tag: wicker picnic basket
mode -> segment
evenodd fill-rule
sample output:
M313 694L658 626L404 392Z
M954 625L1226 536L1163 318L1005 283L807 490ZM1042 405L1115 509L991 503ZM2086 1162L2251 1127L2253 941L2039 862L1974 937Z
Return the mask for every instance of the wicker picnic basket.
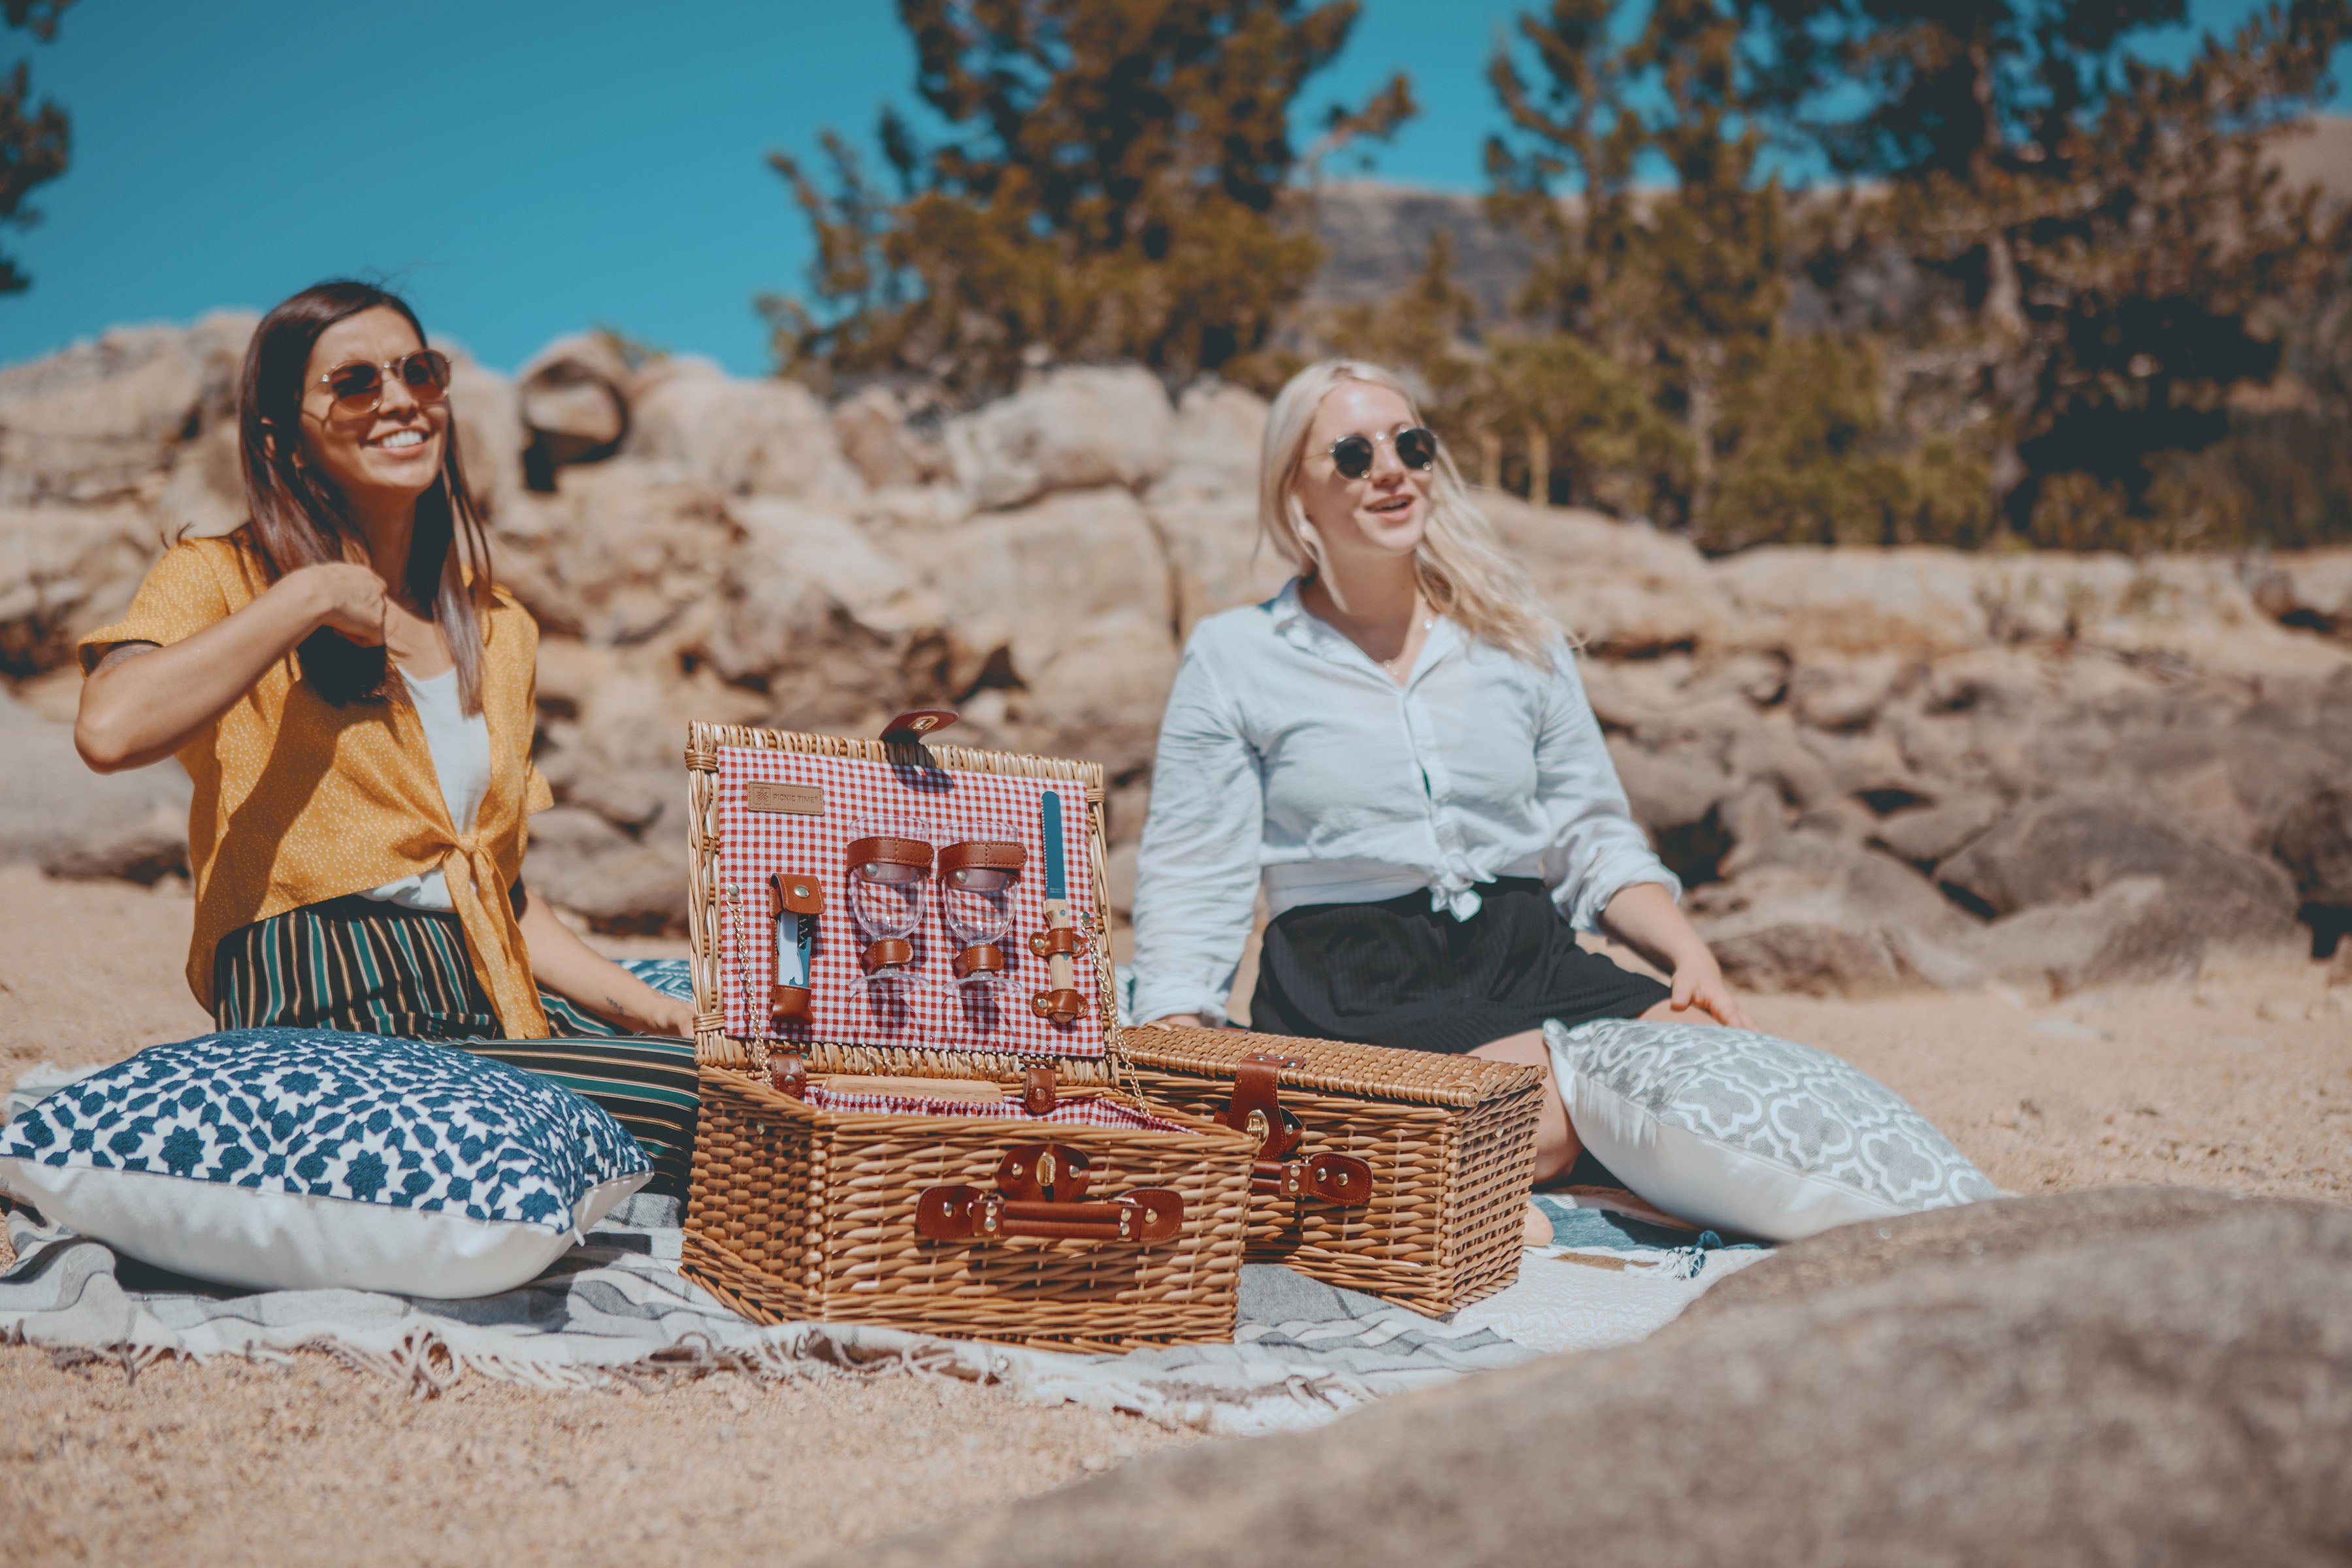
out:
M684 1245L685 1271L757 1321L837 1320L1067 1349L1231 1340L1256 1141L1206 1119L1144 1103L1122 1079L1104 900L1101 768L1089 763L921 744L919 714L879 742L694 722L688 737L691 936L701 1107ZM929 847L866 832L880 818L924 823L932 840L986 840L1024 871L1010 884L1005 940L981 946L927 920L893 948L850 911L859 857L910 845L908 881L929 876ZM878 955L932 983L881 999L857 986ZM1034 874L1040 864L1066 876L1066 903L1056 908ZM995 987L965 985L967 960L1002 971ZM807 933L797 960L785 945L788 930Z
M1505 1288L1517 1276L1544 1075L1538 1068L1475 1058L1204 1028L1144 1026L1123 1031L1123 1050L1142 1092L1159 1104L1251 1130L1261 1143L1249 1233L1248 1260L1285 1264L1327 1282L1374 1294L1437 1316Z

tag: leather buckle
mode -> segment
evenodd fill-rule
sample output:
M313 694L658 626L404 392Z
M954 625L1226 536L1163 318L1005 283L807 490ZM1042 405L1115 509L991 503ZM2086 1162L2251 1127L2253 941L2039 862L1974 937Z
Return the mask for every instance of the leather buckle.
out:
M1049 1142L1018 1146L1007 1152L997 1167L996 1180L999 1192L1008 1198L1048 1202L1080 1199L1085 1195L1091 1176L1089 1157L1082 1151L1062 1144Z

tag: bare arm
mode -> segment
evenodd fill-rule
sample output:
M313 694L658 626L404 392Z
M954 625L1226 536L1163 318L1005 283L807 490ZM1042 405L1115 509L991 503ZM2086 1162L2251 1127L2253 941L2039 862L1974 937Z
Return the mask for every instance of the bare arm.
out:
M1621 888L1611 899L1601 918L1603 929L1674 977L1670 1009L1677 1015L1694 1007L1733 1027L1752 1028L1756 1026L1732 994L1710 950L1693 928L1664 885L1641 881Z
M270 667L319 626L330 626L356 642L370 645L383 642L385 597L382 581L369 566L331 563L290 572L248 605L180 641L163 647L152 643L127 643L110 651L84 683L75 730L76 747L89 767L103 773L146 765L173 754L194 734L244 697Z
M609 1022L640 1033L691 1036L695 1026L692 1005L661 994L595 952L556 917L550 904L525 892L525 904L519 921L536 982Z

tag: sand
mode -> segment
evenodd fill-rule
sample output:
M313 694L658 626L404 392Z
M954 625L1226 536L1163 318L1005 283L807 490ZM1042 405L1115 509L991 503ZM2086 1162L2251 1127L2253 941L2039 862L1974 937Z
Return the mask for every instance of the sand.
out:
M1124 1417L1024 1405L992 1391L898 1376L764 1386L724 1375L651 1392L545 1394L471 1378L437 1400L414 1401L321 1355L299 1357L292 1367L163 1365L131 1380L110 1364L61 1371L46 1351L0 1348L0 1559L14 1564L135 1562L166 1551L176 1564L307 1563L352 1556L360 1539L371 1562L583 1564L803 1560L943 1516L1050 1488L1187 1437ZM2146 1181L2352 1201L2352 982L2329 988L2329 965L2282 958L2219 964L2196 983L2119 989L2044 1003L2002 990L1850 1000L1780 996L1749 999L1762 1026L1844 1056L1905 1094L2005 1188L2023 1192ZM190 907L178 885L68 884L0 868L0 1082L37 1061L98 1062L206 1027L181 977ZM614 952L682 952L675 943L602 942Z

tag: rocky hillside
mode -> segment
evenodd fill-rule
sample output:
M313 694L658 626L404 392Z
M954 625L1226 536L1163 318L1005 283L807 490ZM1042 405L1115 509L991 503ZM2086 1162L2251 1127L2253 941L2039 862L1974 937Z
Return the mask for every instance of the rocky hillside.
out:
M1649 527L1490 497L1492 511L1541 590L1587 644L1587 679L1638 814L1692 886L1691 903L1738 978L1751 986L1847 991L2000 981L2051 991L2194 969L2208 951L2305 945L2352 922L2352 552L2260 559L1961 555L1929 550L1764 550L1715 563ZM1195 386L1173 405L1145 372L1066 369L976 413L943 419L871 389L831 408L791 384L739 380L691 358L632 366L597 339L556 343L512 382L466 363L454 388L469 464L491 518L499 568L542 622L541 760L562 804L533 822L530 880L605 930L661 930L683 918L682 725L688 716L866 733L903 706L948 702L965 715L958 741L1097 758L1110 772L1115 902L1129 896L1160 710L1185 631L1202 615L1270 593L1283 574L1255 536L1253 482L1264 404L1234 387ZM172 767L95 781L71 754L72 638L116 614L168 538L236 525L233 375L251 319L220 315L188 329L129 329L0 375L0 855L73 875L170 876L186 784Z

